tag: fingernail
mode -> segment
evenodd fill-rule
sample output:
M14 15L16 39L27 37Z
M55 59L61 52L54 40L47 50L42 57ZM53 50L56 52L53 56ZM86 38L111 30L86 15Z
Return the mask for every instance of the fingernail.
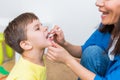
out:
M56 31L60 31L61 29L60 28Z

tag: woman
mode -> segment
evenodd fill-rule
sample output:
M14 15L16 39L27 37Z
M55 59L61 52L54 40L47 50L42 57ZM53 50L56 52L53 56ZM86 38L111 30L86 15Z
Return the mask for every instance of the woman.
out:
M52 34L53 32L55 33L54 40L55 38L55 42L53 42L53 46L48 48L48 53L47 55L48 59L53 60L51 61L61 62L65 64L70 68L71 68L73 72L74 72L79 76L81 80L116 80L120 79L120 1L118 0L97 0L96 2L96 6L98 7L100 12L102 13L101 18L101 22L102 22L100 26L91 36L82 47L74 45L73 45L64 40L64 36L62 30L60 31L56 31L59 27L56 26L51 32ZM71 56L77 57L81 57L81 64L80 64ZM105 65L105 64L107 65L107 71ZM96 66L91 66L92 64ZM107 54L109 57L109 59L108 59ZM105 63L103 62L105 61ZM56 42L58 43L55 43ZM96 51L98 52L95 52ZM109 60L110 59L110 62Z

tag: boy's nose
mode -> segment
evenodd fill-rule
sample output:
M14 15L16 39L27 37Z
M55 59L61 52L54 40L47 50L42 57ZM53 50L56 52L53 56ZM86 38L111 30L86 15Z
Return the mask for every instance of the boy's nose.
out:
M48 31L48 27L46 25L44 28L44 31Z

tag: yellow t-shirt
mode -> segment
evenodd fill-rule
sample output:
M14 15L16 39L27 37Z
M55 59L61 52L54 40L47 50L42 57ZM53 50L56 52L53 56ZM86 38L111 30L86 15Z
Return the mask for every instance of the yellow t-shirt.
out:
M46 67L38 65L26 60L25 59L21 57L19 61L17 61L19 62L14 65L16 66L14 66L6 80L46 80Z

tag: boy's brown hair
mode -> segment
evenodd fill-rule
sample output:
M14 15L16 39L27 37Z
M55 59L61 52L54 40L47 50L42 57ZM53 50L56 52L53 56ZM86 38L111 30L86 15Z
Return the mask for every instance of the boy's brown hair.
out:
M22 54L24 50L20 47L20 42L24 40L27 40L26 31L26 27L28 24L33 22L33 20L37 20L38 18L35 14L31 13L24 13L18 16L10 22L9 23L5 30L4 31L5 42L12 48L19 53Z

